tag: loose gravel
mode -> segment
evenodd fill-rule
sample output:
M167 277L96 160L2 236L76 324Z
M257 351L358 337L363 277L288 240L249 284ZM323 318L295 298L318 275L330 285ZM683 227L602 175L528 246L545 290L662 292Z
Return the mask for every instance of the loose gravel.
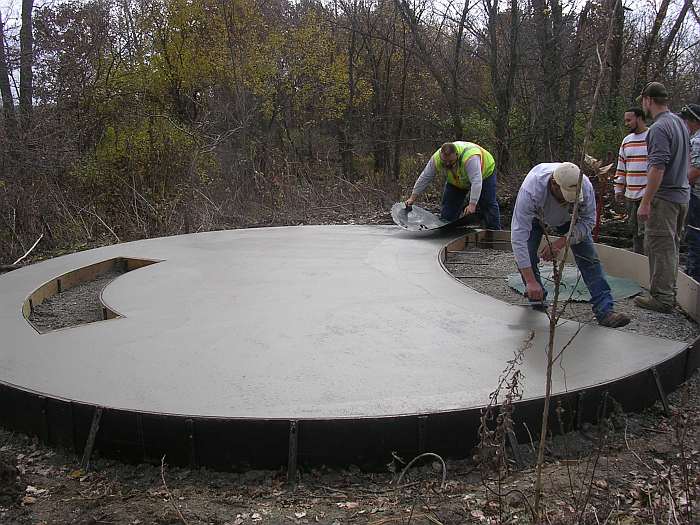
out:
M99 321L103 319L103 306L100 300L100 295L103 289L113 280L124 272L115 270L98 275L94 280L84 282L49 298L39 305L35 306L28 320L42 333L63 328Z
M481 293L515 305L528 306L527 298L508 286L507 279L508 275L517 271L511 251L468 247L463 252L449 252L446 261L446 267L450 273L466 285ZM616 301L615 309L628 315L632 320L629 325L618 330L686 342L690 342L700 335L700 327L678 307L669 315L641 309L633 304L634 297ZM584 323L596 322L588 303L570 302L566 306L562 317Z

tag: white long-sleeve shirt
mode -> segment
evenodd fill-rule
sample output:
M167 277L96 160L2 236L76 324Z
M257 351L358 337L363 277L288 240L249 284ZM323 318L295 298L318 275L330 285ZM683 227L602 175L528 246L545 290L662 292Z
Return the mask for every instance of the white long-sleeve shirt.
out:
M518 193L511 223L511 239L512 249L519 269L532 267L527 244L532 228L533 220L538 219L547 226L556 228L565 224L571 220L571 211L574 205L570 203L561 204L549 191L548 183L554 171L561 163L541 163L532 168L525 178ZM583 199L579 204L578 220L573 229L570 241L571 245L577 244L585 238L590 236L595 224L595 214L596 206L594 189L589 179L584 174L582 184Z
M469 200L470 204L477 204L481 195L482 185L482 167L479 155L473 155L467 159L465 169L470 182L470 195ZM423 193L434 178L436 174L436 167L432 155L424 169L416 181L412 192L415 196Z

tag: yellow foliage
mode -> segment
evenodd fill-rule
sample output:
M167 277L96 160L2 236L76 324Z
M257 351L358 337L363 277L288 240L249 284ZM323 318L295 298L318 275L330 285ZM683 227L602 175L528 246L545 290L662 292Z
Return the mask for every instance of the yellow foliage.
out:
M323 119L330 120L340 118L347 111L350 101L350 92L349 59L347 53L339 45L339 41L333 30L320 14L310 9L303 18L300 24L289 32L285 45L285 54L287 61L281 73L282 80L297 111L307 111ZM363 79L355 79L355 106L369 100L371 94L371 86Z

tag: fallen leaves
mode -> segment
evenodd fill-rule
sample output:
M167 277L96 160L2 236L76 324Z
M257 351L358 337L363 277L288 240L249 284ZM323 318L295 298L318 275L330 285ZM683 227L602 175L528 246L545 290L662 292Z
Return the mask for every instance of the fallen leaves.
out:
M32 505L37 502L37 498L36 497L28 496L24 496L21 501L22 506L27 506Z
M79 479L85 475L84 471L81 469L76 469L68 473L67 477L71 479Z
M594 481L594 485L599 488L605 490L609 489L609 485L607 481L603 479L599 479Z
M28 485L25 490L26 494L30 496L39 496L47 493L49 491L46 489L40 489L36 487L29 485Z
M48 489L41 489L31 485L28 485L25 490L25 494L21 500L21 506L27 506L34 505L38 501L39 497L48 494Z

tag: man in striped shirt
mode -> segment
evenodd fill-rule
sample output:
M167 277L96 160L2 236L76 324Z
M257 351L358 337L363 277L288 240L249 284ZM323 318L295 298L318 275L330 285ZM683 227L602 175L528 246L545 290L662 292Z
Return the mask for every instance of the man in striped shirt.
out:
M628 221L632 231L633 248L636 253L644 254L644 223L637 220L637 210L643 196L647 181L647 150L646 139L648 131L645 121L644 114L641 108L636 107L628 109L624 114L624 124L630 133L623 139L619 152L618 162L615 180L615 196L617 201L626 203L628 214Z

